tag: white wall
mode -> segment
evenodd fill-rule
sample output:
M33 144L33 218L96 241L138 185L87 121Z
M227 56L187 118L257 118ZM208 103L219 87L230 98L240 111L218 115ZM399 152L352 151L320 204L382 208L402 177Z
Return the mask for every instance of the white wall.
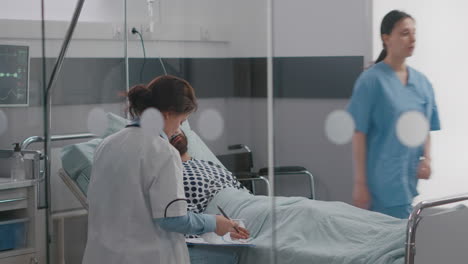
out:
M128 28L136 27L144 36L148 57L257 57L266 55L266 0L244 0L240 1L222 0L204 0L196 1L174 0L158 0L153 4L154 16L154 30L151 34L147 29L150 21L145 0L127 0L127 16ZM123 57L124 7L124 1L98 0L100 1L85 1L73 41L67 54L71 57ZM32 0L20 0L6 2L6 8L0 9L0 20L21 20L28 21L28 25L18 22L1 25L8 29L0 35L0 41L4 42L19 41L33 46L32 51L33 56L41 56L40 42L33 40L40 38L40 2ZM75 7L76 1L48 0L45 6L47 39L47 57L57 56L64 36ZM129 57L142 57L140 40L136 35L129 34Z
M296 0L286 1L276 0L274 6L274 55L279 57L286 56L363 56L370 57L371 41L371 36L369 33L371 29L371 0L356 0L352 1L334 0Z
M388 1L384 0L374 0L374 59L381 50L381 43L378 38L380 21L386 13L393 9L401 9L412 15L416 19L417 37L415 55L409 59L409 64L426 74L433 84L436 95L442 127L442 131L431 133L433 141L432 155L433 159L433 177L428 181L421 181L419 186L420 196L417 200L442 197L455 194L468 192L468 179L466 175L468 171L468 156L465 151L468 147L468 128L466 100L468 96L468 90L466 86L466 75L468 71L468 48L468 37L466 33L468 2L463 0L440 1L436 0L415 0L411 1L399 0Z
M14 1L3 1L0 11L0 18L5 19L32 20L41 20L41 1L29 0L16 0ZM80 18L81 21L112 21L115 19L115 15L123 10L123 1L102 0L98 1L94 1L86 1ZM45 0L45 16L47 20L70 21L77 1Z

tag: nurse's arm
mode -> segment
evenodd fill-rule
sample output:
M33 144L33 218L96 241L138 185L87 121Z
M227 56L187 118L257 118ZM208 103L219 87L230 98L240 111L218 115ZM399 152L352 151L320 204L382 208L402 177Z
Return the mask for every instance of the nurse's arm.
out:
M424 159L429 161L430 163L431 159L431 139L430 134L429 134L425 143L424 150Z
M424 148L424 152L419 164L417 177L420 179L429 179L432 173L431 164L431 154L430 156L431 150L431 139L429 134L428 137L425 143Z
M352 141L353 148L354 174L353 200L354 205L361 208L365 209L369 208L370 197L367 185L366 164L366 154L367 135L359 131L355 131Z
M188 212L185 216L174 217L158 218L153 220L155 224L159 225L163 229L170 232L175 232L185 234L201 234L209 232L214 232L216 229L216 215L196 214L192 212Z

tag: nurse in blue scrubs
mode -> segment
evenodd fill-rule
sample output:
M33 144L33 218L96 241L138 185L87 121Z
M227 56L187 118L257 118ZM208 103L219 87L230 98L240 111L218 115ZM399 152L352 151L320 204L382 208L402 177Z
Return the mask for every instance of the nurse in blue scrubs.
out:
M424 75L406 64L406 59L412 55L415 47L415 21L410 15L394 9L384 17L381 26L381 33L384 49L374 65L361 74L355 84L354 90L348 106L348 110L355 120L356 129L353 139L354 176L353 201L357 207L368 209L390 215L399 218L407 218L412 210L411 204L414 197L418 194L416 190L418 179L428 179L431 173L430 136L426 139L425 143L417 147L404 146L397 137L396 130L396 124L401 115L409 111L418 111L426 117L430 125L430 130L440 130L439 118L432 85Z

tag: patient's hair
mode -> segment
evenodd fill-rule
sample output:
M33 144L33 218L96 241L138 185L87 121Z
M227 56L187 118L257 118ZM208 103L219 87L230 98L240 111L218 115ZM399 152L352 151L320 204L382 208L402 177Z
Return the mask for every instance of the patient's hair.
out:
M178 134L172 138L171 138L170 142L179 152L181 156L185 154L188 150L188 143L187 138L183 132L179 133L181 134ZM177 137L180 137L180 141L179 139L178 142L175 142Z
M410 15L402 11L396 10L392 10L384 16L381 23L380 32L381 35L385 35L383 34L389 35L391 34L396 24L400 21L406 18L410 18L414 20L414 18ZM375 63L377 63L384 60L387 55L387 51L384 43L383 45L383 49L380 54Z
M129 105L128 110L132 118L139 116L148 108L153 107L162 112L174 112L180 114L186 114L196 111L197 107L197 101L193 87L186 81L177 77L169 75L165 75L154 78L148 85L140 84L136 85L131 88L127 95L129 100Z

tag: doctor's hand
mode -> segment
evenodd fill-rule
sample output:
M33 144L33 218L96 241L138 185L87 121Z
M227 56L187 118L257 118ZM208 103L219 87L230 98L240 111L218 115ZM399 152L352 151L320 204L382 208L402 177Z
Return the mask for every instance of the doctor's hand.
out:
M238 232L235 230L231 231L230 234L231 238L234 239L248 239L250 236L250 234L248 230L242 227L238 226L236 227L239 232Z
M426 158L422 160L421 160L419 164L418 170L418 174L417 175L419 179L429 179L431 175L432 171L431 170L431 166L430 159Z
M352 197L353 199L353 204L357 207L364 209L369 209L371 200L367 185L368 184L362 183L355 183L354 185Z
M228 219L223 216L219 215L216 215L216 228L215 233L220 236L222 236L229 232L235 232L237 233L234 228L234 227L238 229L242 233L241 229L238 224L234 221Z

